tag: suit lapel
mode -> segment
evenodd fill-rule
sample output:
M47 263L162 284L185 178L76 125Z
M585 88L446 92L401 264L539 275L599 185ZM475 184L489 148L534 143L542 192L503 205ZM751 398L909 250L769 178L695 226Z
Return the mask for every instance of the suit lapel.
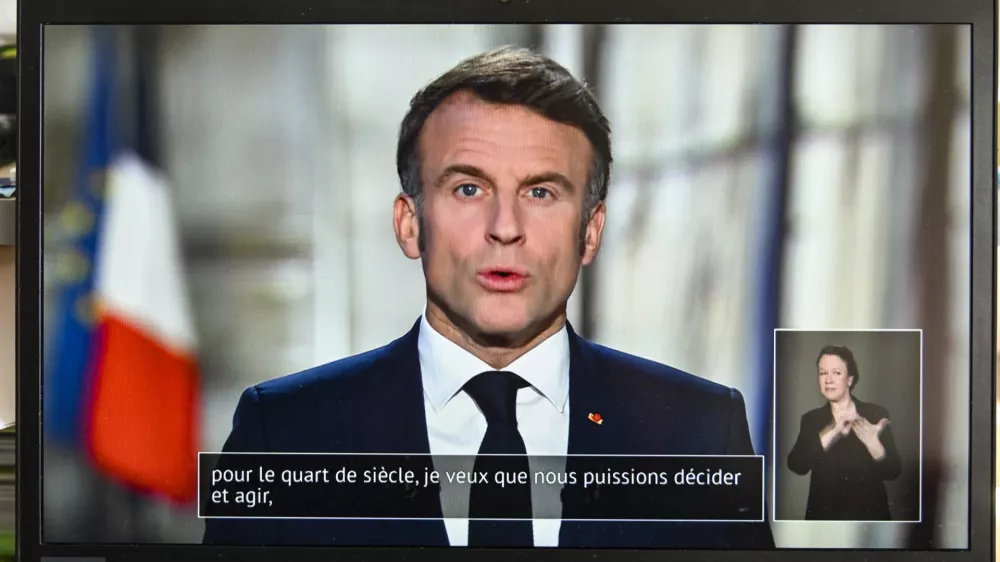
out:
M408 333L390 345L385 372L390 375L383 381L384 387L378 391L383 397L384 409L382 413L386 420L398 420L398 423L378 423L379 431L373 435L373 440L385 444L378 449L399 453L429 454L430 450L424 403L424 395L417 343L420 324L419 320Z
M576 334L567 322L570 350L569 430L566 471L580 474L590 469L586 458L578 455L597 455L612 454L621 450L620 443L626 436L617 431L616 421L625 419L619 413L619 405L599 365L599 357L590 343ZM560 530L559 545L583 546L604 544L608 525L596 525L573 521L563 521ZM586 491L579 486L565 486L563 493L563 519L580 519L590 503L596 500L592 489Z
M570 455L597 454L609 454L615 439L615 402L604 378L597 368L595 355L590 347L590 343L576 335L571 326L567 323L570 349L569 404L570 415L568 449Z
M419 319L409 332L388 346L385 367L382 371L389 376L380 382L385 386L378 391L383 395L382 410L371 422L374 427L369 433L368 450L397 453L411 453L415 455L428 455L430 450L424 403L424 396L418 350L418 342L420 322ZM394 544L418 544L432 546L448 546L449 542L444 524L439 495L436 490L419 488L409 495L405 501L411 504L407 509L418 516L438 519L417 521L395 520L383 520ZM432 469L430 457L415 456L414 461L422 467L426 465Z

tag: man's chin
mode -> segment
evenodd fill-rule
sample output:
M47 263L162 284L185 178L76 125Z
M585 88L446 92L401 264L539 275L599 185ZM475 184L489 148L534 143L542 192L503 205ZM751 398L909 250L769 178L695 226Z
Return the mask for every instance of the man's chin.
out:
M529 328L529 323L519 319L503 319L491 318L477 322L477 330L482 336L494 339L500 339L517 338L525 333Z
M481 337L499 342L522 339L531 328L533 324L527 316L521 311L512 307L505 310L483 310L476 314L475 321L475 328Z

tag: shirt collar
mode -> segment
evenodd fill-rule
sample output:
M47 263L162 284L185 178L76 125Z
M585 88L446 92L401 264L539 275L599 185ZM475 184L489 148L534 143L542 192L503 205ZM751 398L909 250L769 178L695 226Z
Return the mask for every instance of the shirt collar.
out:
M480 359L434 330L427 320L425 312L421 319L418 340L418 350L424 391L435 411L440 411L464 386L471 378L483 372L496 370ZM568 397L569 383L569 344L567 328L563 326L560 330L517 359L502 370L515 373L529 383L537 392L543 396L560 412L564 411Z

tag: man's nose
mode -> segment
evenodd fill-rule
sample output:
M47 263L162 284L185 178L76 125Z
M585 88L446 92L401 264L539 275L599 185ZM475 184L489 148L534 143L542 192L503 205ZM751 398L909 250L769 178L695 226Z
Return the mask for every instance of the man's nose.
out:
M522 213L515 195L501 195L493 199L487 231L487 237L490 242L504 244L514 244L522 242L524 238L524 230Z

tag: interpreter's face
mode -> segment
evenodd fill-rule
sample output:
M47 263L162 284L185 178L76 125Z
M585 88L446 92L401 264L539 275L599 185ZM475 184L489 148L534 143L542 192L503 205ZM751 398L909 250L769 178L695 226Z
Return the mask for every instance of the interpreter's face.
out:
M853 381L853 377L848 376L848 372L845 362L839 357L835 355L825 355L820 358L818 365L819 381L819 386L822 394L828 401L835 402L844 398L849 392L850 386Z
M489 104L469 93L459 92L434 111L426 122L420 138L424 203L424 253L420 255L412 223L398 220L402 198L397 200L397 234L407 257L421 257L428 288L429 305L439 306L452 323L473 336L502 340L531 338L565 314L565 304L575 286L581 266L591 263L597 252L604 215L602 203L588 222L584 247L580 249L580 232L587 181L592 159L590 143L581 130L555 122L521 106Z

